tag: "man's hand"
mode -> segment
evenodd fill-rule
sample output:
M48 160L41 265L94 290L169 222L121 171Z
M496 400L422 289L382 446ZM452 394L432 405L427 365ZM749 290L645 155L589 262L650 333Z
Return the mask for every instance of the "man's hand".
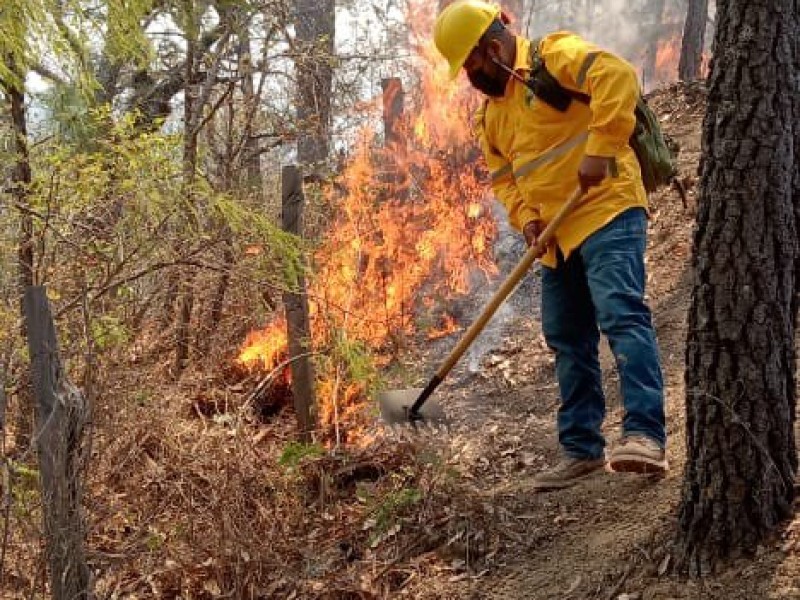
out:
M529 247L533 246L536 242L543 229L541 221L535 220L534 221L530 221L525 225L523 229L523 233L526 242Z
M578 173L579 181L582 191L585 193L592 187L600 184L610 171L611 163L614 159L611 157L604 157L585 155L580 165Z

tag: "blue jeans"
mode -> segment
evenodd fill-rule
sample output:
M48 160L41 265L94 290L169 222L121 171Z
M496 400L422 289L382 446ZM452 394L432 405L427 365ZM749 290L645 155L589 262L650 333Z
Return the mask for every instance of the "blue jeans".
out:
M542 267L542 326L547 343L556 353L556 368L562 401L558 415L559 440L568 457L595 458L602 456L605 443L601 430L605 409L598 349L601 331L607 337L618 367L624 408L623 434L643 434L664 446L666 442L663 385L658 349L649 309L644 301L645 277L644 259L647 219L644 209L634 208L625 211L589 237L564 261L560 251L556 269Z

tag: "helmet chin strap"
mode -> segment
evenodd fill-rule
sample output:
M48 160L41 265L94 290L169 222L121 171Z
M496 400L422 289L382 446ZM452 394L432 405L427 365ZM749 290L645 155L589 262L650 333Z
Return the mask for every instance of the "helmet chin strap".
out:
M523 84L528 84L525 80L521 75L498 59L494 57L490 57L491 61L511 76Z

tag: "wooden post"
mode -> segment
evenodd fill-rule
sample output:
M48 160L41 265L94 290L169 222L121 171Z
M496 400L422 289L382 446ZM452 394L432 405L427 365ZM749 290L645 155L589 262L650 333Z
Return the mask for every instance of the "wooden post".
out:
M295 408L301 439L305 442L310 442L313 423L311 411L315 403L314 374L312 361L308 355L311 349L311 338L308 301L306 294L304 276L302 272L297 276L296 289L284 293L283 297L287 323L289 360L291 360L292 386ZM289 165L282 168L282 225L284 230L299 236L302 235L302 214L304 198L300 173L296 165Z
M55 329L45 288L41 286L29 286L25 291L23 303L26 321L33 389L36 407L36 437L40 468L44 513L44 527L53 599L84 599L90 597L90 573L85 560L83 541L84 530L81 512L82 488L80 459L84 426L87 421L87 407L81 392L69 382L62 368Z

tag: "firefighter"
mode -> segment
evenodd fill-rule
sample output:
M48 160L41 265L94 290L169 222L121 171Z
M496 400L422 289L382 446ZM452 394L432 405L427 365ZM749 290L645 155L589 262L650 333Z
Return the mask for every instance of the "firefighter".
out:
M452 79L463 69L472 85L486 97L475 118L475 129L490 173L493 192L506 208L509 221L531 245L579 184L585 198L563 223L542 258L542 329L548 345L554 351L561 401L556 426L564 457L553 467L536 475L533 486L539 491L566 488L606 465L606 441L601 428L606 413L598 351L601 331L608 340L618 368L624 409L622 431L607 458L612 472L661 473L667 471L663 379L651 313L644 299L647 199L637 159L628 142L635 124L634 110L640 91L635 70L627 61L568 32L556 32L534 41L513 34L499 6L479 0L456 0L441 11L434 26L434 44L447 61ZM534 77L539 87L529 85Z

